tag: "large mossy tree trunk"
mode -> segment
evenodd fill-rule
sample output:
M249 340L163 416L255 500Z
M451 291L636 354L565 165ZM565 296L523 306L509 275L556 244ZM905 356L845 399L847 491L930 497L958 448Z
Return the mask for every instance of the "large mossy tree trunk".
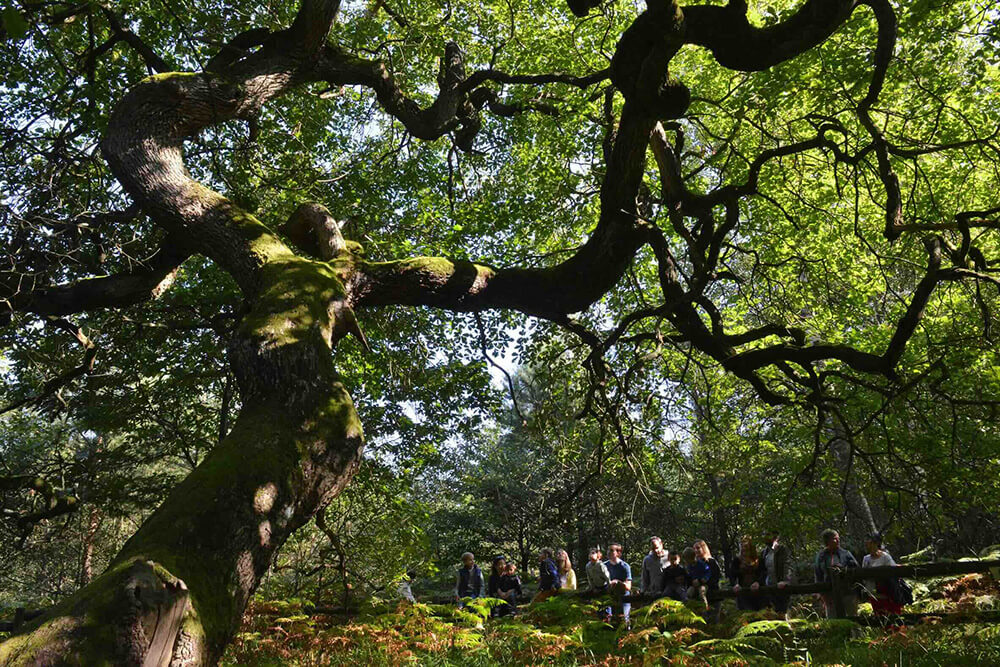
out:
M352 261L337 261L342 242L320 261L299 257L266 226L226 198L192 179L183 163L182 144L207 126L254 115L261 105L295 86L313 65L339 3L327 0L305 0L295 23L268 47L221 73L155 75L138 84L117 104L101 146L112 170L130 195L187 252L205 255L233 276L242 293L246 312L229 345L230 366L239 386L242 408L231 430L191 475L178 486L127 543L102 575L0 646L0 664L164 665L215 664L239 625L245 607L280 546L346 485L360 460L363 433L352 401L333 368L335 342L355 325L345 286Z
M171 494L124 547L104 574L0 647L0 664L128 664L161 665L214 664L239 625L246 604L279 547L348 482L360 458L363 434L350 397L334 373L329 337L333 324L324 305L317 320L303 315L301 305L311 299L328 299L321 285L335 288L340 281L308 260L300 260L300 292L282 291L288 299L262 303L255 315L248 317L230 348L231 361L245 401L231 432Z

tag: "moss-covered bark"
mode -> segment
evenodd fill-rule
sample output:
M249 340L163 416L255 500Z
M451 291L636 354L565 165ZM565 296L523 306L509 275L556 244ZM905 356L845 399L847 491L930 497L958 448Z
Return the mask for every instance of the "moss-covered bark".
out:
M246 604L281 544L349 481L359 459L363 442L362 429L350 397L334 371L331 346L344 326L338 321L350 316L342 282L329 264L288 256L261 269L265 284L232 342L230 358L243 395L243 407L231 432L193 473L179 485L127 543L106 573L0 647L0 664L212 664L218 660L240 622ZM150 655L170 632L167 663ZM179 622L169 626L161 625L170 614Z

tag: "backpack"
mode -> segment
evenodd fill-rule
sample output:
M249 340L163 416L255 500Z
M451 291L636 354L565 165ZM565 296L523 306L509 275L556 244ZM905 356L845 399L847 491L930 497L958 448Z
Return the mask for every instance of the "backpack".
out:
M914 600L912 588L904 579L898 578L893 582L892 591L892 596L895 602L901 605L905 606L913 603Z

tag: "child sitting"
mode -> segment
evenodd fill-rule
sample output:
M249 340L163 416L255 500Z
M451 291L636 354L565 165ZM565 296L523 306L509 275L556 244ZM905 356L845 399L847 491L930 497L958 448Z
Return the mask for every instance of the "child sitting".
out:
M598 547L594 547L589 550L589 561L586 567L586 571L589 587L589 591L593 593L604 592L610 584L610 576L606 565L602 559L602 550Z
M519 577L516 573L517 569L514 563L508 563L499 584L500 597L509 602L515 602L517 597L523 594L521 582Z
M498 608L496 615L503 616L517 613L517 598L523 594L521 581L519 577L516 573L517 569L514 563L507 563L500 578L497 593L497 597L505 601L505 604Z
M680 554L672 549L669 553L669 564L663 573L664 586L662 591L663 595L682 602L687 601L687 590L688 582L686 569L681 563L681 558Z
M690 583L690 587L687 592L688 598L698 597L708 607L707 594L707 588L706 584L711 574L711 569L707 561L701 560L695 558L695 550L691 547L686 547L683 553L683 559L686 564L687 575Z

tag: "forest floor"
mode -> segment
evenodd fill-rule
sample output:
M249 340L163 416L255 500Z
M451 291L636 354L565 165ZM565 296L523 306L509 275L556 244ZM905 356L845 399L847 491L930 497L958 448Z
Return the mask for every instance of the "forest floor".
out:
M249 608L242 630L225 657L226 665L432 665L436 666L539 665L829 665L1000 665L1000 623L987 621L983 613L1000 610L1000 587L992 576L978 574L927 581L915 585L916 601L906 611L940 614L906 627L870 627L847 620L820 620L808 598L805 605L793 605L791 621L769 612L740 613L727 601L719 624L707 624L702 617L704 605L663 599L632 612L632 629L616 628L597 618L602 601L566 595L523 607L515 617L489 618L490 600L474 601L461 611L452 605L374 602L350 617L315 614L301 600L257 602ZM871 614L870 605L862 605L861 614Z

